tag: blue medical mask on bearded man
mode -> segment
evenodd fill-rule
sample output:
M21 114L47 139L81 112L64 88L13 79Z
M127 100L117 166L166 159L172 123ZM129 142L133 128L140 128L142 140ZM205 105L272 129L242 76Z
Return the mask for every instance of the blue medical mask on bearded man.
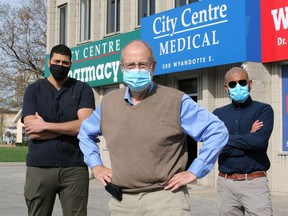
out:
M229 88L229 94L232 100L236 102L241 103L245 102L245 101L249 96L250 92L249 94L248 84L245 86L241 86L238 82L237 84L234 88L230 88L229 86L228 90Z
M127 84L132 91L138 92L142 91L150 85L152 80L151 79L150 70L140 69L133 69L131 70L124 70L123 78L123 82Z

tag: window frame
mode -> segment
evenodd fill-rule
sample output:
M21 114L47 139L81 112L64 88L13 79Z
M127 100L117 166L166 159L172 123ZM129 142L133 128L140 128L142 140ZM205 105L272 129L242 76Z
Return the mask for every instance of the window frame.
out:
M106 24L106 34L111 34L116 33L120 31L120 6L121 1L119 0L108 0L106 1L107 5Z
M79 42L88 41L91 39L91 0L80 0L79 13Z
M61 44L66 44L67 42L67 8L68 8L67 4L64 4L58 7L59 11L59 42Z
M155 14L155 0L138 0L138 12L137 10L138 14L137 25L140 26L141 24L141 18ZM143 9L143 5L146 3L145 9ZM145 14L146 11L146 15L142 15Z
M174 2L175 8L189 4L200 1L202 0L184 0L185 2L184 4L184 2L180 4L179 0L175 0Z

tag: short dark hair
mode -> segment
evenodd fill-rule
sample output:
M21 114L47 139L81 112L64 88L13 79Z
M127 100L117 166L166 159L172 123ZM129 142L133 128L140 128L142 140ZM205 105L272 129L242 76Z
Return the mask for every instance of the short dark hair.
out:
M50 59L51 59L54 53L55 53L68 56L70 57L70 61L72 57L72 53L70 49L70 48L65 45L61 44L54 46L51 50L50 55Z

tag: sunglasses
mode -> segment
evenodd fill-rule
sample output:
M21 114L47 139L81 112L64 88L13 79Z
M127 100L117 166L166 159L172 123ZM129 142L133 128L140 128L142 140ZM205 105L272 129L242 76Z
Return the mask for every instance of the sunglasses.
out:
M244 79L242 80L237 81L239 82L235 81L232 81L228 83L229 88L235 88L238 82L240 86L241 85L243 87L247 85L247 81Z

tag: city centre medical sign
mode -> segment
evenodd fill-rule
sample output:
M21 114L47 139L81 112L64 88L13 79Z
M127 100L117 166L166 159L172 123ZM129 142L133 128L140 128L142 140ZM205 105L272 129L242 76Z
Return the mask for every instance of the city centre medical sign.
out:
M141 19L141 38L150 44L153 48L157 64L155 75L165 74L175 72L226 64L247 61L261 62L260 35L260 4L259 0L205 0L206 1L197 2L157 14L147 17Z
M88 83L92 87L107 85L111 84L122 83L123 78L120 66L120 57L121 51L125 44L133 40L140 38L140 32L141 31L137 30L129 33L122 34L105 39L89 43L79 46L71 48L72 54L72 65L68 76ZM45 77L49 77L50 73L47 62L49 58L49 55L46 55L45 73Z
M261 29L262 35L262 62L266 63L267 62L279 61L288 59L288 0L261 0L261 25L262 31Z

